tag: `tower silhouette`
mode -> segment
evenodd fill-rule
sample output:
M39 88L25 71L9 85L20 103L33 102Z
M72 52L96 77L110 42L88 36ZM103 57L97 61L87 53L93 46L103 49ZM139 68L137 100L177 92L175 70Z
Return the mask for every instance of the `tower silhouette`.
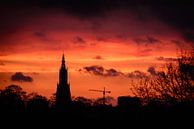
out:
M68 73L65 63L64 53L62 57L61 67L59 71L59 83L57 84L56 99L56 107L60 109L62 109L66 107L69 107L71 104L71 99L70 84L68 82Z

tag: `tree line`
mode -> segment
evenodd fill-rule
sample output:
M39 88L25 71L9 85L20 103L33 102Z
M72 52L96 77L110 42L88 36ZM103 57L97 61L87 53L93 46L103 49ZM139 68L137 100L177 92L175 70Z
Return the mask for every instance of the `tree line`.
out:
M37 93L28 93L21 88L20 86L16 85L10 85L4 88L5 89L0 90L0 110L2 111L6 110L7 111L25 111L23 110L30 111L49 111L47 110L52 109L54 110L56 108L55 101L56 103L56 98L54 93L49 99L44 96L40 95ZM91 99L90 99L80 96L76 97L72 97L72 102L74 107L84 108L94 106L103 106L103 98ZM111 101L115 98L108 96L106 98L106 105L111 106Z

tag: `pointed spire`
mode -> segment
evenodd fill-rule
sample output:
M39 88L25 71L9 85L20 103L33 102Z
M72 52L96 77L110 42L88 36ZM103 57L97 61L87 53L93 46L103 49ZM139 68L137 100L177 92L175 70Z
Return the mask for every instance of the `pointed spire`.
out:
M65 65L65 59L64 54L63 52L62 59L62 65Z

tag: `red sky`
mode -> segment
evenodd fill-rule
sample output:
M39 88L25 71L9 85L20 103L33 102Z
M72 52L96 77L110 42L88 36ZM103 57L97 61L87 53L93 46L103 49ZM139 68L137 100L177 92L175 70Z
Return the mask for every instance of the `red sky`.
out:
M189 26L188 20L193 20L189 12L193 10L186 6L184 11L179 15L177 10L180 10L179 6L174 5L170 13L168 4L161 4L151 3L145 4L133 2L129 3L115 2L115 4L110 4L110 1L100 3L96 1L90 3L73 1L68 3L55 2L51 0L54 3L41 3L37 2L26 3L23 1L10 4L4 2L0 9L0 28L0 89L11 84L16 84L20 85L29 92L37 92L48 97L55 92L58 79L58 71L60 67L62 54L64 52L69 73L72 93L73 96L83 96L91 98L101 97L101 94L88 92L89 89L100 89L106 87L113 92L109 96L117 97L121 95L130 95L130 83L132 79L138 79L135 75L134 71L141 71L135 74L141 74L145 73L149 75L148 68L153 67L157 70L161 68L162 64L167 60L172 58L176 58L178 50L182 49L187 50L191 49L193 45L193 26ZM20 82L12 81L11 76L17 72L22 72L24 76L29 76L34 80L31 82ZM156 7L163 7L163 14L152 6L156 4ZM106 72L104 73L97 71L100 66ZM185 21L178 20L183 17L186 18ZM174 17L170 17L172 12ZM164 15L166 10L168 13Z

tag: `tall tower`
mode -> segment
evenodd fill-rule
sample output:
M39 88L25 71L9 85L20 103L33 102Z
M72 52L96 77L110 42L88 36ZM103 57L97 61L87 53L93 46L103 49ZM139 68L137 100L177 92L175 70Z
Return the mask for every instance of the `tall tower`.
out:
M57 84L56 99L56 104L57 108L63 109L61 108L69 107L71 104L71 97L70 86L68 82L68 73L65 63L64 53L62 57L61 67L59 73L59 83Z

